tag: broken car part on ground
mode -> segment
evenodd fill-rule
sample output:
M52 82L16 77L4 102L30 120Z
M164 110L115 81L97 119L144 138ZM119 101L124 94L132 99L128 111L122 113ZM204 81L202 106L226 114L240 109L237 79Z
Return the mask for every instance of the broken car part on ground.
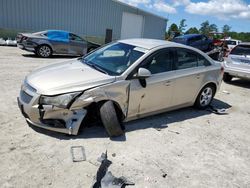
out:
M127 185L134 185L134 183L130 181L129 181L124 177L117 178L114 176L112 174L108 169L109 167L112 163L109 159L108 161L107 150L106 153L102 153L101 157L97 160L102 163L98 169L95 179L95 181L92 187L93 188L122 188L126 186Z

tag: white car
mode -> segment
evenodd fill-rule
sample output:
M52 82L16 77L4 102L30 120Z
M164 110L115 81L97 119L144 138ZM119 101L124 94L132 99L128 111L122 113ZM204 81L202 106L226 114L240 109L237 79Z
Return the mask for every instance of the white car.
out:
M242 42L239 40L228 38L229 39L225 39L227 45L230 51L236 46Z
M6 40L6 45L9 46L17 46L17 41L15 40L11 40L10 38Z
M6 45L6 41L2 38L0 38L0 45Z
M246 79L250 79L250 43L241 43L234 48L232 49L227 58L225 58L224 66L225 70L224 74L223 79L225 82L230 82L234 76L235 77Z

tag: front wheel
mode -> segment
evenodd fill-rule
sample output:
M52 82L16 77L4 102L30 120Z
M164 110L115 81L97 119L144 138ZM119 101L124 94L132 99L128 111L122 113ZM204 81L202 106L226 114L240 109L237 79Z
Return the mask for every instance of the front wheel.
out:
M38 53L38 56L45 58L50 57L52 54L52 49L47 45L41 45L37 48L36 53L37 55Z
M100 114L102 122L107 132L110 137L117 136L119 136L123 134L123 129L122 131L121 125L119 121L115 107L112 101L106 101L100 108Z
M206 85L206 86L202 88L202 89L197 97L197 98L195 102L195 106L200 109L204 109L209 106L212 101L215 94L215 90L214 86L210 85Z

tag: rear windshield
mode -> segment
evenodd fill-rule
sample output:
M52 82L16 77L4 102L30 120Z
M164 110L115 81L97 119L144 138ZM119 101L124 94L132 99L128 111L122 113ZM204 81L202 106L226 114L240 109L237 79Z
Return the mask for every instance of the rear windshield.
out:
M237 46L233 49L232 50L230 54L237 55L250 55L250 45L239 45Z

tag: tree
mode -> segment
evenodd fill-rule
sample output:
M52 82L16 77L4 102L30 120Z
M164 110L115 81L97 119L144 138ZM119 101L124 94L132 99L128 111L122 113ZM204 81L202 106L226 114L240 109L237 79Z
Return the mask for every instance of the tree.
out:
M218 28L216 24L213 24L209 25L209 32L218 32Z
M186 21L186 19L182 19L180 22L178 29L181 34L183 34L187 26L185 23Z
M168 39L171 39L179 35L180 33L178 27L174 22L173 25L172 23L168 30L167 35L168 35Z
M188 29L185 33L186 34L199 34L199 31L196 27L192 27Z
M224 25L222 28L222 32L228 34L230 32L231 28L229 25Z
M179 32L178 26L174 23L172 25L171 23L171 27L170 25L168 32L169 31Z
M208 35L210 31L211 32L218 32L218 28L216 24L211 24L210 26L209 21L204 21L206 22L201 23L201 28L198 30L203 34L204 34Z
M201 28L198 30L203 34L208 34L209 32L209 27L210 25L208 20L202 23L201 24Z

